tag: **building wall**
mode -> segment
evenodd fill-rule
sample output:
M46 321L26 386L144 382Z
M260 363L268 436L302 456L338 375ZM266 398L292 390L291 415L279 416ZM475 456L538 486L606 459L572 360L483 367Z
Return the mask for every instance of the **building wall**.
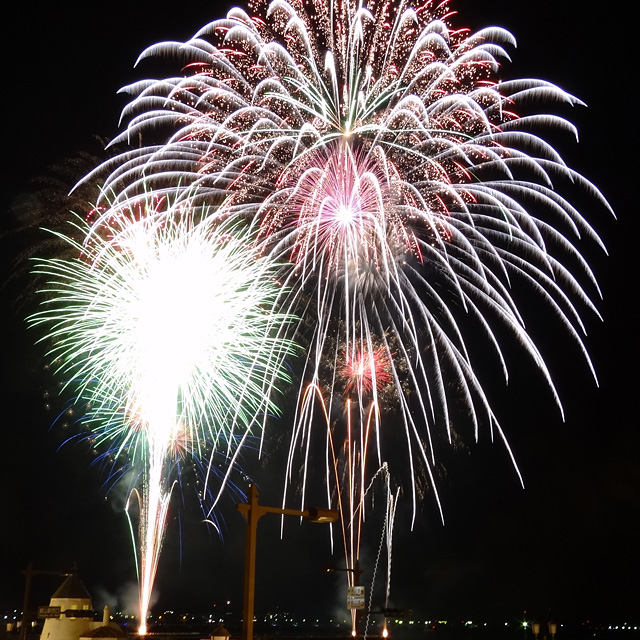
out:
M50 602L50 606L59 606L61 609L61 618L49 618L45 620L41 636L41 640L77 640L81 636L97 627L92 618L75 617L67 617L64 612L71 609L84 610L90 610L92 607L91 601L86 599L62 598L52 598Z

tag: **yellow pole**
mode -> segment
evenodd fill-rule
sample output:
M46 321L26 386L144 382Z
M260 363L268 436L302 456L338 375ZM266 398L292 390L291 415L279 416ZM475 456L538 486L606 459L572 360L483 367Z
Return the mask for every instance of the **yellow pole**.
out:
M257 537L257 524L259 519L264 513L259 509L258 499L259 493L255 484L251 484L247 504L239 504L238 508L246 518L247 524L245 551L245 564L243 606L243 640L253 640L253 629L255 586L256 545Z
M259 519L266 513L275 513L281 515L293 515L310 520L314 522L327 523L335 522L339 516L336 511L320 508L312 508L302 511L290 509L284 509L260 505L258 501L259 492L255 484L250 484L248 502L236 505L238 509L244 516L247 523L245 550L245 562L243 608L243 640L253 640L253 627L255 596L255 576L256 554L257 526Z

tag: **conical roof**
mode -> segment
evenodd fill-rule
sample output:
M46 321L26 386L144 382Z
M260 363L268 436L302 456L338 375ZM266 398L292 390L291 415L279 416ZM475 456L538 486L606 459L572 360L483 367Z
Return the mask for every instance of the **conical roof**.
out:
M56 598L59 599L80 599L91 600L91 596L77 574L71 573L65 580L55 593L53 594L52 599Z

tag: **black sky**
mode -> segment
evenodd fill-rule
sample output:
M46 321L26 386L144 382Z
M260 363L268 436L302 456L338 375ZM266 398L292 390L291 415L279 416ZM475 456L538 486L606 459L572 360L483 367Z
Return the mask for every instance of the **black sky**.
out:
M609 257L587 243L581 245L601 284L603 323L585 313L589 335L586 341L601 384L596 388L579 354L544 311L532 308L532 323L567 411L564 424L540 381L524 366L515 368L509 388L496 387L495 407L512 444L527 486L522 491L501 444L488 445L485 433L481 442L448 456L441 476L446 525L442 527L433 499L423 505L414 532L408 533L409 514L399 513L391 595L396 605L439 616L516 616L524 610L553 611L565 617L623 621L638 615L640 596L640 439L637 413L638 375L637 156L637 86L631 61L631 15L614 15L615 6L589 9L579 0L509 3L504 0L454 0L461 22L475 28L495 24L511 29L520 44L503 70L503 77L537 77L554 81L589 105L564 112L580 129L580 145L565 136L556 143L568 163L599 186L620 218L615 223L602 208L588 203L583 212L607 244ZM164 39L185 40L204 23L226 13L226 3L110 2L21 3L4 23L2 230L10 232L17 224L8 212L27 193L27 181L78 149L91 146L91 135L114 135L125 99L115 93L122 86L145 75L132 66L143 47ZM105 498L104 474L81 445L58 446L65 435L49 427L54 417L43 409L43 392L56 386L41 370L40 352L25 329L15 283L2 290L2 462L0 466L0 609L22 604L22 570L30 560L46 569L78 563L82 577L94 594L117 594L135 577L127 529L117 492ZM229 504L222 513L226 520L223 542L200 523L193 505L187 505L179 527L176 515L170 526L157 582L161 607L206 609L228 597L240 602L243 520ZM320 572L330 559L325 531L289 525L283 542L278 539L278 524L263 522L261 531L263 583L259 588L258 605L296 609L341 607L344 577ZM265 500L279 503L283 474L269 463L255 467ZM43 601L57 584L40 577L35 595ZM4 278L14 237L9 233L2 242ZM280 576L276 586L266 584L267 575Z

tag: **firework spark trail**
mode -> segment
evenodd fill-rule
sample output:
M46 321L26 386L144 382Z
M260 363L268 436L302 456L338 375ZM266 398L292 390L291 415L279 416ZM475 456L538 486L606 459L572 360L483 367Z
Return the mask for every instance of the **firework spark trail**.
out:
M391 476L386 462L376 473L365 493L369 491L377 477L381 475L384 480L384 487L386 499L386 510L382 529L382 533L378 548L375 562L373 566L373 574L371 582L371 589L364 631L364 637L366 639L371 618L371 606L373 602L373 592L376 580L376 576L383 550L386 550L386 584L383 609L386 610L389 606L391 579L392 546L393 530L396 510L400 493L399 486L394 493L391 487ZM387 637L386 620L386 612L383 629L383 637Z
M364 530L367 497L378 477L382 476L385 482L386 508L381 546L386 545L387 555L387 569L385 593L388 600L390 583L392 531L397 497L391 494L389 472L386 462L372 474L368 468L371 462L368 452L375 422L379 419L379 409L375 403L370 406L367 415L363 419L358 406L347 399L345 412L346 430L344 436L330 418L332 398L324 398L319 387L312 384L307 387L303 396L300 423L305 424L308 412L320 407L326 434L326 455L327 499L330 504L336 502L339 516L343 552L347 569L347 582L351 588L359 583L355 570L360 561L362 535ZM312 441L318 430L317 426L313 431L305 428L295 435L289 454L289 467L293 467L292 460L298 447L308 452L312 447ZM357 613L354 608L351 612L353 634L357 629ZM352 410L353 405L359 418L353 421ZM356 377L362 377L359 371ZM285 485L285 501L287 489Z
M485 391L473 355L475 343L484 340L492 349L505 381L509 379L501 331L506 328L541 373L560 409L560 401L542 353L527 330L511 288L516 281L526 284L555 315L594 372L582 338L584 309L598 314L589 295L599 295L598 284L577 243L587 240L603 246L594 230L562 192L567 183L582 189L604 208L610 208L595 186L565 165L560 154L537 133L546 127L575 134L575 126L553 113L517 114L528 104L583 104L555 85L537 79L500 80L500 66L516 39L504 29L493 27L474 33L456 27L449 3L373 0L366 6L356 1L256 0L205 26L188 43L162 42L145 50L139 60L158 55L171 56L185 66L186 76L139 82L123 89L134 97L122 115L129 124L117 141L142 140L148 145L112 159L86 178L105 175L107 189L134 199L151 183L159 193L183 185L185 195L196 185L200 200L215 202L226 198L228 216L258 221L262 251L295 262L283 275L314 327L298 399L301 413L295 424L291 447L302 447L303 467L308 459L311 423L316 411L332 413L339 354L353 361L357 354L385 352L404 430L415 516L419 467L425 469L429 485L435 489L436 425L452 439L451 425L461 416L455 402L465 404L476 439L483 422L507 444ZM376 416L374 439L378 463L386 458L384 429ZM361 426L366 417L361 385L357 387ZM328 407L306 389L324 389ZM169 138L157 142L155 131L169 129ZM325 362L335 363L328 375L322 375Z
M170 204L161 212L152 197L140 218L138 206L114 208L97 229L81 226L84 244L60 235L76 252L77 260L38 260L36 271L50 278L43 309L29 320L34 325L44 325L52 345L49 355L89 408L86 422L100 443L108 444L116 457L125 455L140 472L138 553L141 633L146 631L146 618L163 538L176 463L187 454L200 461L222 450L232 467L240 445L252 429L260 428L268 413L278 412L270 396L288 377L283 367L284 357L292 354L293 344L282 334L291 317L276 309L282 292L274 277L278 266L251 250L249 233L185 205Z

